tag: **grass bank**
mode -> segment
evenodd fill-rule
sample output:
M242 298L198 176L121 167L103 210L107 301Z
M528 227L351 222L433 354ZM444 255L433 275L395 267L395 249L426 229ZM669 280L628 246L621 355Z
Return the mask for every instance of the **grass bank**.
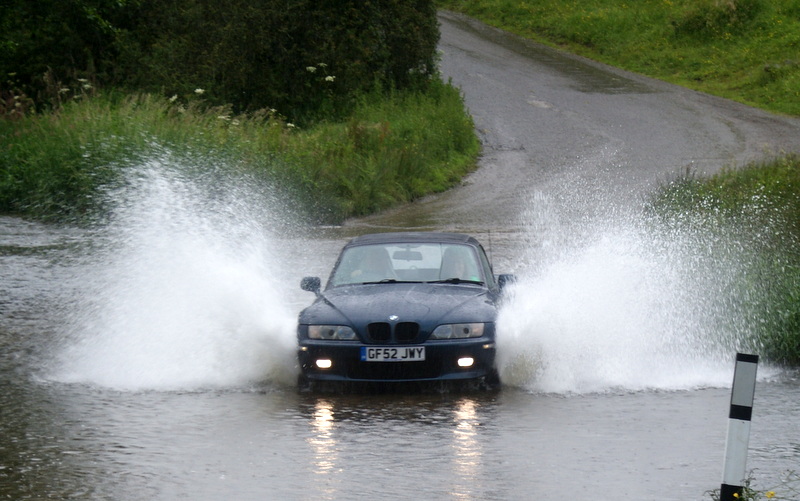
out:
M496 27L618 67L776 112L800 116L800 4L795 0L642 0L636 1L606 0L437 0L440 7L464 13Z
M200 94L186 103L150 95L118 96L111 94L87 95L67 103L54 113L0 117L0 212L54 220L78 220L104 210L98 190L124 182L125 170L146 160L156 150L164 147L173 153L256 175L301 201L315 221L335 222L347 217L365 214L449 188L474 166L479 147L470 116L466 113L460 93L450 85L435 81L426 91L409 91L363 96L350 118L340 122L321 122L304 130L296 127L269 109L246 115L233 115L227 108L205 108Z

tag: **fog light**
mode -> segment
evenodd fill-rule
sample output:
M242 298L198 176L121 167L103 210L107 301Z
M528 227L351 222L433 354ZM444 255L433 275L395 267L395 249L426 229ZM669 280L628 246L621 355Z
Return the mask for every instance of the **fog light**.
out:
M321 369L327 369L331 368L333 362L329 359L319 359L317 360L316 361L316 366Z
M459 367L470 367L474 364L474 359L471 357L463 357L458 359L457 363Z

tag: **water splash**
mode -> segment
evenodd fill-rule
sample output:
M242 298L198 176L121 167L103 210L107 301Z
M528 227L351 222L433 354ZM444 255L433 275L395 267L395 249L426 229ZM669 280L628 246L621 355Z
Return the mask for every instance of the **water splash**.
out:
M575 215L573 198L560 199L537 193L531 200L524 222L527 234L525 250L520 252L519 281L501 312L499 320L498 359L504 383L540 392L576 393L654 389L670 390L730 385L734 355L748 331L748 323L736 306L735 282L742 264L736 248L720 240L720 233L691 230L692 225L663 226L640 214L607 204L591 203L594 212Z
M114 208L110 222L97 232L89 259L75 270L80 285L65 326L65 347L61 348L60 361L52 377L61 381L86 383L122 389L188 389L231 386L256 381L294 382L294 316L283 300L284 280L276 251L276 229L287 223L271 191L243 178L208 169L201 172L186 166L185 161L164 152L131 171L124 185L108 194Z

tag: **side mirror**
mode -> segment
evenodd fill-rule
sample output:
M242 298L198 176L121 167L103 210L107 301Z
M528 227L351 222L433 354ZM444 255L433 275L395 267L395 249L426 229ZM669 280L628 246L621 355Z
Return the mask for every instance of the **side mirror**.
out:
M498 286L501 292L506 286L516 283L517 279L515 275L511 274L500 274L497 278Z
M321 289L321 279L318 277L304 277L301 281L300 285L302 290L313 292L316 294L319 294Z

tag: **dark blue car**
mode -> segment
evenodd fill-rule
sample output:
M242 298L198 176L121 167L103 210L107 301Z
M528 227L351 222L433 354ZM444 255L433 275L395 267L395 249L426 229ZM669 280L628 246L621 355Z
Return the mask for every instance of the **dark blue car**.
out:
M499 299L504 284L514 278L510 275L495 276L482 246L472 236L450 233L407 232L364 235L353 239L344 246L324 290L318 277L305 277L300 287L317 295L315 302L300 313L298 325L298 357L301 370L300 385L311 386L320 382L361 382L391 383L437 381L466 381L495 386L499 384L495 361L495 324Z

